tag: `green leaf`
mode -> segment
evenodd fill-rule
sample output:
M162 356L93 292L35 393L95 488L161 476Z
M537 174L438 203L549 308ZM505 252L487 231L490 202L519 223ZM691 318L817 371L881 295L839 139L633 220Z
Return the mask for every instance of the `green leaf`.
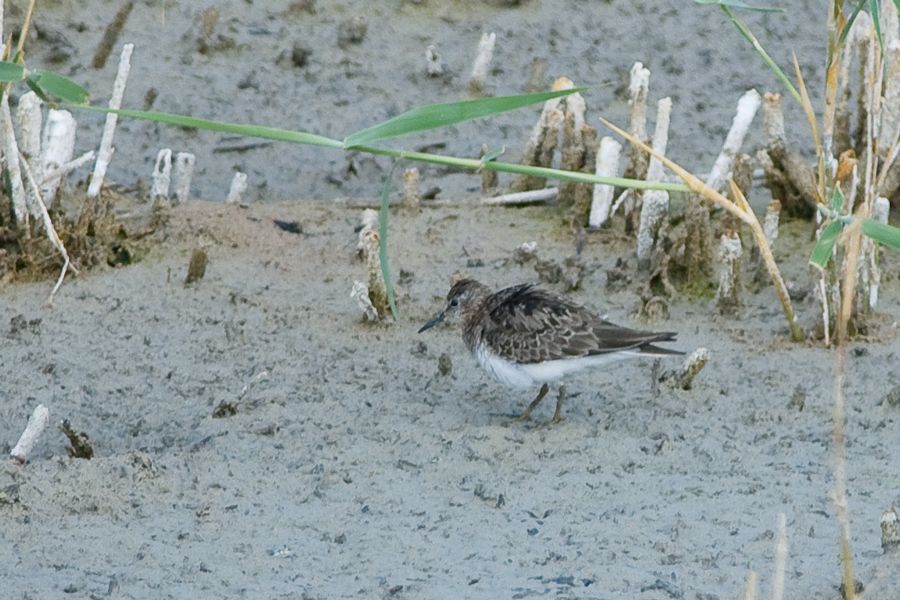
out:
M710 5L708 4L722 5L740 9L744 9L759 12L786 12L785 9L776 7L762 7L750 5L739 0L694 0L694 3Z
M22 80L25 76L25 70L23 66L16 63L5 61L0 61L0 82L9 82Z
M127 117L169 124L182 127L208 130L223 133L312 145L343 148L342 142L315 134L260 126L217 121L161 112L118 109L87 105L80 105L70 107L97 112L112 113Z
M799 104L803 105L803 100L800 93L785 73L775 62L764 48L756 37L750 30L731 10L726 4L716 2L731 20L741 34L750 42L754 49L763 61L783 84L789 92Z
M835 185L831 205L831 209L836 213L840 213L844 204L844 196L841 189L839 185Z
M386 177L384 183L379 214L379 258L382 274L384 280L386 293L393 318L396 320L398 316L397 308L395 303L394 292L389 268L387 252L388 224L389 199L392 177L398 161L394 161L390 171Z
M840 33L839 40L839 45L843 46L845 42L846 38L850 31L854 22L867 0L858 0L858 1L854 9ZM899 3L900 3L900 0L894 0Z
M28 81L40 88L46 95L55 97L67 103L76 104L83 104L89 99L89 92L84 88L67 78L52 72L40 69L29 71L28 77Z
M381 140L416 132L439 128L474 119L490 116L585 90L584 87L565 90L471 100L449 103L428 105L415 108L377 125L352 133L344 139L344 148L348 149Z
M878 242L897 250L900 250L900 228L881 223L870 218L863 220L861 225L862 231L865 235Z
M869 0L869 11L872 19L879 45L883 52L884 48L880 23L880 17L879 0Z
M40 100L46 103L50 103L51 101L40 87L31 80L26 78L25 81L26 85L40 98Z
M841 232L845 224L839 221L832 221L822 232L810 256L809 263L823 270L832 257L834 247Z

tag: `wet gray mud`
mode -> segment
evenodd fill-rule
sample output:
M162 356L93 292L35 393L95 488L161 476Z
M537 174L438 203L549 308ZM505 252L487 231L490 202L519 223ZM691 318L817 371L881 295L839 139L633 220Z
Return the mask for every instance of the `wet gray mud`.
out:
M123 269L101 269L66 281L52 308L45 307L50 282L6 286L0 311L4 381L0 415L0 440L11 447L38 402L50 407L52 425L25 466L6 463L0 473L0 575L9 598L739 598L749 571L758 572L760 598L771 594L778 512L788 517L787 598L835 598L840 577L831 436L833 354L818 342L790 344L776 296L768 286L745 294L745 305L734 317L718 317L710 300L676 301L669 320L645 326L635 320L641 277L634 273L633 244L617 228L588 234L581 257L585 274L573 297L622 324L677 330L680 349L709 348L713 358L688 392L655 383L653 362L630 362L572 377L564 422L550 427L551 401L528 423L513 421L533 392L502 388L475 366L452 325L414 333L439 307L452 273L462 271L496 287L538 279L533 266L512 260L519 244L535 241L541 258L561 262L576 250L555 208L502 209L461 206L392 214L389 243L401 317L392 326L365 324L348 292L365 267L354 258L359 211L319 202L335 196L376 196L387 162L277 144L240 153L216 151L239 140L123 121L110 178L126 185L147 176L159 146L198 153L197 191L208 199L224 196L233 167L250 173L250 199L304 198L290 203L258 202L247 208L199 202L173 208L144 260ZM155 109L305 129L337 137L415 105L463 97L476 41L483 30L498 31L497 66L488 86L495 93L520 92L533 56L546 57L549 75L566 74L579 83L614 82L591 90L588 108L624 123L627 107L620 88L634 59L652 68L654 97L672 94L675 104L670 150L690 166L711 164L742 91L775 85L718 12L678 3L527 2L514 9L479 3L318 3L313 14L285 3L220 2L219 32L237 45L204 54L196 50L204 4L137 3L120 39L138 43L126 104L140 106L149 87L158 90ZM869 336L850 345L847 382L847 479L857 578L871 586L885 572L879 532L880 513L898 502L897 323L900 313L897 257L888 257L879 310ZM117 4L58 2L42 7L36 24L66 35L70 55L60 68L102 95L113 77L115 57L99 72L85 66ZM817 3L795 3L788 16L748 16L777 57L793 46L819 86L823 29ZM474 155L482 142L507 143L514 159L537 113L525 111L427 136L449 154ZM789 282L810 287L808 226L790 223L775 250ZM478 186L478 178L426 168L422 186L439 185L445 198L462 198ZM63 418L91 437L94 459L71 459L56 424ZM339 24L362 13L369 25L362 43L337 47ZM424 76L424 46L435 42L451 75L435 81ZM197 246L210 256L204 278L185 286L188 261ZM296 41L312 51L303 67L277 60ZM627 258L630 280L608 283L618 257ZM816 318L810 300L797 303L805 326ZM94 145L87 114L78 143ZM298 223L299 234L278 229L272 219ZM47 58L39 36L30 57Z

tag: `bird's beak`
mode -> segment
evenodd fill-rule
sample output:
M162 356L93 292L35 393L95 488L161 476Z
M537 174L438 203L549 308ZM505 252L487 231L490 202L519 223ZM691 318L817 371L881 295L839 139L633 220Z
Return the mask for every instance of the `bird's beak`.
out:
M444 320L445 314L445 310L438 313L424 325L419 329L417 333L421 333L431 328Z

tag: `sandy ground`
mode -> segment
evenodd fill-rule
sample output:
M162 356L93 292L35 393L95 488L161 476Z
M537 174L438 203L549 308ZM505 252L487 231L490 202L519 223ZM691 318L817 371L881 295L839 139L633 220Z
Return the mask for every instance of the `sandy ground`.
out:
M832 353L813 344L788 344L779 306L769 288L747 294L738 318L715 317L709 301L674 303L670 320L649 326L679 331L680 348L708 347L714 357L690 392L655 385L650 363L630 363L572 378L565 422L548 427L552 401L528 425L512 421L532 394L502 388L477 369L452 326L419 335L414 332L438 307L453 272L462 270L496 287L538 279L532 267L511 261L516 246L536 240L541 258L561 262L575 250L554 209L443 208L392 217L390 246L402 317L394 326L364 325L348 292L364 267L353 259L359 211L306 202L239 207L200 203L176 208L143 260L127 268L100 270L67 281L52 308L45 307L50 283L19 284L2 289L0 448L12 446L37 402L92 436L97 456L90 461L67 458L63 434L48 431L27 465L0 468L0 595L11 598L736 598L750 570L760 574L760 597L770 597L777 514L788 516L787 598L835 598L839 581L837 527L832 502L831 393ZM624 123L628 117L623 85L632 62L642 59L653 71L651 99L673 95L671 155L703 173L712 163L742 91L777 85L719 11L682 2L531 1L512 8L486 2L316 2L314 15L291 2L137 2L120 39L137 43L126 105L139 108L153 88L155 109L302 129L338 137L419 104L464 98L470 66L481 31L497 31L498 44L489 92L520 93L535 56L547 59L546 84L559 73L589 85L588 110ZM851 347L847 388L848 477L856 571L875 599L900 597L877 589L899 566L881 553L878 522L881 512L900 502L897 483L898 407L884 400L898 387L900 296L897 257L891 257L873 335ZM387 162L282 144L237 150L246 140L123 121L109 178L118 184L143 186L160 146L198 153L197 195L224 198L233 169L249 172L251 200L377 196ZM87 66L119 2L59 0L40 4L28 61L71 75L105 101L114 75L117 51L100 70ZM587 271L576 298L623 324L633 325L641 277L634 273L633 248L616 229L589 235L582 257ZM818 2L793 2L787 15L745 15L781 65L796 48L813 96L822 86L824 14ZM404 141L450 154L474 155L483 142L506 146L515 161L536 115L537 108ZM807 287L808 227L788 224L775 251L790 282ZM458 199L478 188L478 178L424 166L422 187L441 186L441 198ZM211 261L204 280L182 285L191 250L205 246ZM425 78L422 54L434 42L450 74L440 79ZM357 15L368 24L363 42L338 46L338 29ZM80 115L79 149L97 146L100 118ZM629 258L630 284L608 288L607 275L619 256ZM791 135L806 140L802 114L787 102ZM201 12L214 5L220 16L203 40ZM278 230L272 218L300 222L301 235ZM302 66L290 57L295 45L311 52ZM237 407L234 416L213 416L223 402ZM814 320L814 306L798 304L804 323ZM437 370L442 353L453 361L449 375Z
M354 278L364 278L364 266L354 260L356 211L293 203L242 208L200 203L175 209L149 257L132 267L89 274L67 282L52 309L43 307L50 284L16 285L3 292L5 398L0 407L0 439L12 445L38 401L92 437L98 454L92 461L69 459L61 432L47 433L29 465L2 468L0 559L5 589L11 598L95 597L400 598L735 598L751 568L759 572L761 597L769 596L777 513L786 512L790 549L787 572L788 597L833 598L839 578L836 522L831 501L831 354L819 346L789 344L772 290L749 294L739 319L717 318L707 302L674 304L670 321L655 326L678 329L680 348L709 347L714 358L690 392L654 386L650 363L629 363L572 378L565 422L547 426L552 406L544 406L529 425L511 420L531 395L494 384L467 356L456 329L449 326L418 336L415 331L439 305L450 275L459 269L497 286L536 279L533 269L510 260L517 245L536 240L541 257L558 261L572 253L572 244L552 209L441 208L392 218L392 261L399 283L400 321L390 326L364 324L348 292ZM896 384L898 285L893 275L884 289L878 340L853 344L848 373L847 457L854 547L860 579L867 583L881 556L878 517L900 499L897 490L898 413L882 401ZM629 248L617 232L590 234L582 257L587 273L577 298L622 324L633 324L637 281L618 291L606 290L606 273ZM182 284L191 248L205 245L211 261L205 278L189 287ZM301 235L278 230L272 218L300 222ZM237 406L236 415L215 419L213 412L223 401ZM439 375L438 358L444 352L453 360L451 374ZM806 286L805 269L791 280Z

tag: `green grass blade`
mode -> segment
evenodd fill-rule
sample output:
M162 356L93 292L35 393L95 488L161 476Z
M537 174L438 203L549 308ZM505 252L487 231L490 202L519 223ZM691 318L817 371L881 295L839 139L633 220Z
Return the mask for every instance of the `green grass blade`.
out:
M869 0L869 10L873 23L878 41L882 51L884 50L882 34L880 24L880 15L879 0Z
M395 302L394 291L390 274L387 252L389 199L392 178L398 161L394 161L390 171L385 179L382 192L381 203L379 214L379 260L385 285L385 289L393 318L397 321L398 315L397 308Z
M443 127L470 120L494 115L584 90L584 87L565 90L471 100L449 103L428 105L415 108L377 125L349 134L344 141L344 148L348 149L378 141L411 133Z
M881 223L870 218L863 220L861 225L862 231L865 235L876 241L881 243L896 250L900 250L900 228Z
M711 4L721 5L739 9L743 9L758 12L786 12L785 9L777 7L769 7L753 6L739 0L694 0L695 3L708 5Z
M651 189L675 192L688 192L689 188L685 184L670 182L651 182L618 177L601 177L593 174L479 159L472 159L368 146L357 146L356 150L368 153L441 165L476 171L482 169L567 181L639 189ZM161 112L118 109L87 105L66 105L72 109L117 114L121 116L185 127L273 140L343 149L344 145L341 141L310 133L250 125L216 121Z
M841 189L839 185L835 185L831 204L831 208L834 213L840 213L843 207L845 199Z
M344 147L341 141L311 133L252 125L232 123L198 118L168 113L152 111L143 111L124 109L112 109L103 107L87 105L69 105L69 108L108 113L112 113L127 117L163 123L182 127L209 130L216 132L311 145L339 148Z
M866 4L867 0L858 0L858 1L853 11L844 26L839 36L839 45L843 46L855 20L863 7ZM900 2L900 0L895 1Z
M89 93L86 89L67 78L50 71L39 69L29 71L28 77L28 81L41 89L48 96L52 96L59 99L64 102L74 104L81 104L86 102L89 98Z
M844 226L842 222L838 221L832 221L822 232L810 256L809 263L823 270L833 255L833 249Z
M16 63L5 61L0 61L0 82L10 82L23 80L25 76L25 70L23 66Z
M769 55L758 40L745 24L733 13L727 5L720 4L720 8L723 10L740 32L751 44L761 58L770 69L783 84L797 102L803 104L800 93L788 77Z
M480 169L526 175L551 179L638 189L650 189L679 192L690 192L687 185L671 182L654 182L616 177L606 177L580 172L494 161L485 162L480 159L459 158L418 152L366 146L361 146L354 149L362 152L441 165L476 171Z

